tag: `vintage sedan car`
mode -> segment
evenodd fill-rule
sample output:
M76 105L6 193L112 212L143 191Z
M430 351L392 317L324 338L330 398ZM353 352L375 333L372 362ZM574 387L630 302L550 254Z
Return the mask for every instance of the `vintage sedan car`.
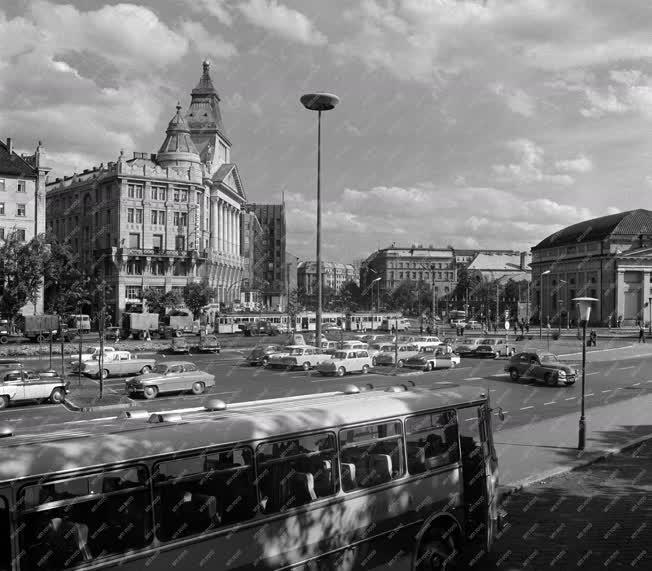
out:
M549 386L556 386L560 383L566 385L571 385L575 383L579 372L575 366L560 362L557 356L551 353L540 351L529 351L516 354L511 357L504 370L509 373L511 379L517 381L522 378L531 379L544 382Z
M204 393L206 389L215 386L215 376L197 369L194 363L182 361L170 361L163 363L157 363L150 372L128 379L125 384L126 393L130 396L142 396L147 399L154 399L160 394L174 392L189 391L198 395Z
M119 327L107 327L104 331L104 335L106 340L120 341L121 335L121 331Z
M81 372L85 375L104 379L110 376L125 376L137 374L144 374L150 372L155 363L155 359L147 358L141 358L127 351L116 351L109 356L105 356L102 366L102 371L99 370L99 358L94 358L93 360L82 363L82 368Z
M482 325L476 320L470 320L466 322L465 329L482 329Z
M503 338L486 338L481 341L481 344L486 345L491 345L500 355L507 356L511 356L516 354L517 350L516 346Z
M447 352L445 347L441 347L425 346L415 355L409 358L405 362L405 367L409 368L420 369L426 371L431 371L435 369L447 368L453 368L460 364L460 356L451 352Z
M72 367L76 367L78 365L79 361L84 362L90 361L97 357L100 353L102 349L98 346L93 347L88 347L83 350L81 354L81 360L79 354L75 355L72 355L69 363ZM115 347L105 346L103 350L105 355L109 355L116 351Z
M322 375L331 375L344 376L346 373L359 372L366 374L372 366L372 360L366 350L342 350L336 352L330 360L320 363L317 368L318 372Z
M368 350L368 343L356 340L348 340L340 343L338 348L345 351L352 350Z
M189 341L183 337L174 337L171 342L170 349L171 353L183 353L190 354L191 347Z
M322 352L332 355L337 351L339 350L339 342L335 341L322 341L321 346Z
M367 350L369 355L372 359L372 365L376 367L377 361L377 356L382 353L389 352L394 350L394 343L384 342L386 343L371 343Z
M277 364L273 357L270 359L269 366L279 366L290 369L301 368L307 371L323 362L331 359L332 355L321 351L320 349L310 346L294 347L287 355L280 357Z
M38 373L21 367L12 368L6 367L0 373L0 409L8 407L10 403L35 400L40 401L47 400L55 405L63 402L68 391L69 383L57 375L52 376L49 372Z
M280 359L285 356L289 355L293 348L298 347L312 347L311 345L303 344L291 344L280 347L282 348L279 351L269 354L267 360L263 365L265 368L272 367L270 368L278 367L282 366Z
M406 360L411 357L419 353L418 346L411 344L399 344L396 349L393 345L390 351L379 353L376 357L376 365L395 365L401 369L404 365ZM395 362L395 351L398 357Z
M278 353L283 352L285 346L272 344L273 345L266 345L262 344L260 345L256 345L245 359L245 362L251 366L266 365L271 355Z
M216 335L210 334L205 335L201 335L197 349L202 352L220 353L221 349L221 345Z
M467 351L459 351L458 353L460 357L467 358L498 359L499 353L490 345L478 345Z

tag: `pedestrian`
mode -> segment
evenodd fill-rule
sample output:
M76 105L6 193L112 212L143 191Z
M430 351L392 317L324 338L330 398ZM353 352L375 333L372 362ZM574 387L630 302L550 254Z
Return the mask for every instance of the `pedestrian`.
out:
M525 326L523 319L520 323L521 336L522 335L524 334Z
M621 328L622 321L623 319L622 315L619 315L617 319L617 328Z
M429 324L426 329L427 334L430 335L432 331L431 327L430 326Z
M590 334L590 339L591 345L595 347L597 343L597 333L594 331L596 330L592 330Z
M464 336L465 328L464 326L461 326L460 331L462 337Z
M645 334L645 330L642 324L639 327L639 333L638 342L641 343L646 343Z
M421 323L420 326L420 334L423 334L423 323Z
M525 329L526 333L530 334L529 333L529 322L526 322L525 325Z

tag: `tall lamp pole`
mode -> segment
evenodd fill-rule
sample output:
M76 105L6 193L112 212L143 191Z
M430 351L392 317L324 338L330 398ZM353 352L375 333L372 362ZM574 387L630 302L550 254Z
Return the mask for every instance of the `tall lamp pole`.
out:
M581 414L579 422L578 450L585 450L586 430L585 407L585 378L586 356L586 333L587 323L590 317L592 303L598 301L598 299L589 297L581 297L577 298L573 298L572 302L577 302L583 329L582 338L582 372L581 395Z
M542 307L543 291L543 287L544 281L543 276L550 274L550 270L547 270L543 272L542 271L540 279L539 298L538 319L539 317L539 339L542 339L542 320L543 316Z
M316 242L317 288L316 327L315 336L318 344L321 343L322 305L322 285L321 262L321 151L321 119L322 111L332 110L339 103L340 99L335 95L327 93L311 93L301 96L300 100L303 106L309 110L318 112L318 130L317 153L317 231Z

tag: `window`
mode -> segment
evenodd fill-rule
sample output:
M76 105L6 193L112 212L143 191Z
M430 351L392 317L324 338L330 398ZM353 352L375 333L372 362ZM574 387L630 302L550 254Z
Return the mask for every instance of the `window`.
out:
M340 440L342 471L342 486L344 491L350 491L360 488L368 487L388 482L403 476L404 472L404 455L401 435L402 429L400 420L390 422L368 425L351 429L341 430L340 435Z
M159 234L154 234L152 238L152 241L154 250L161 250L163 245L163 235Z
M176 260L174 263L173 268L173 275L178 276L186 276L187 274L187 266L185 262L180 260Z
M15 229L15 234L18 240L23 241L25 241L26 237L26 231L23 229L17 229L16 231Z
M128 198L141 199L143 198L143 184L128 184Z
M5 229L0 227L0 240L4 240L5 236Z
M428 414L407 419L406 424L407 459L409 474L416 474L457 462L459 458L457 420L455 411L447 411L442 413Z
M26 205L24 204L17 204L16 215L16 216L21 217L25 217L26 215Z
M141 260L129 260L127 264L127 274L132 275L142 275L142 264Z
M20 564L26 568L41 568L45 560L49 569L61 569L92 561L97 558L119 554L148 545L153 538L147 472L144 467L133 467L64 480L42 482L22 489L19 496L18 524L20 549L25 555L25 560Z
M140 224L142 224L143 220L143 210L141 209L136 209L135 212L135 223Z
M0 215L5 215L5 204L4 202L0 202Z
M261 504L264 513L274 513L304 505L323 497L334 495L339 489L335 435L331 433L320 433L281 441L264 443L258 446L256 452L256 460L258 467Z
M17 192L24 193L26 192L26 185L25 181L18 181L17 186Z
M188 200L188 190L184 189L182 189L181 192L181 202L187 202Z
M173 193L174 202L180 202L180 191L179 189L175 189L174 188Z
M0 192L4 192L6 188L5 187L5 179L0 179Z
M129 236L129 248L133 248L136 249L140 248L140 234L136 233L130 233Z
M165 275L165 262L161 260L151 261L151 273L154 275L158 275L160 276Z
M128 208L127 211L127 222L129 223L133 223L134 221L134 209L132 208Z
M132 286L128 285L126 288L126 298L133 300L142 300L142 286Z
M158 211L154 210L152 210L151 213L151 223L152 225L156 225L158 222Z
M155 200L162 200L162 201L166 199L166 187L164 186L152 185L151 190L152 199Z
M187 227L188 223L188 213L186 212L174 212L174 226L181 227Z
M183 236L176 236L175 241L175 246L176 250L185 250L185 237Z
M256 513L256 493L251 449L247 448L235 448L231 450L202 454L158 463L154 470L155 503L160 526L157 532L158 537L164 541L174 540L178 538L207 532L225 525L231 525L251 519Z

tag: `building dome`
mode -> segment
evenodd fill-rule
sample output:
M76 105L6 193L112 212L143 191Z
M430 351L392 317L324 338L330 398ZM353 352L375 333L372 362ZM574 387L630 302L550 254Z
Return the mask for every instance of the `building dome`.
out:
M189 166L188 163L201 164L199 153L190 136L190 131L188 126L181 113L181 105L176 105L177 112L170 122L166 131L166 137L162 145L157 154L157 160L161 166Z

